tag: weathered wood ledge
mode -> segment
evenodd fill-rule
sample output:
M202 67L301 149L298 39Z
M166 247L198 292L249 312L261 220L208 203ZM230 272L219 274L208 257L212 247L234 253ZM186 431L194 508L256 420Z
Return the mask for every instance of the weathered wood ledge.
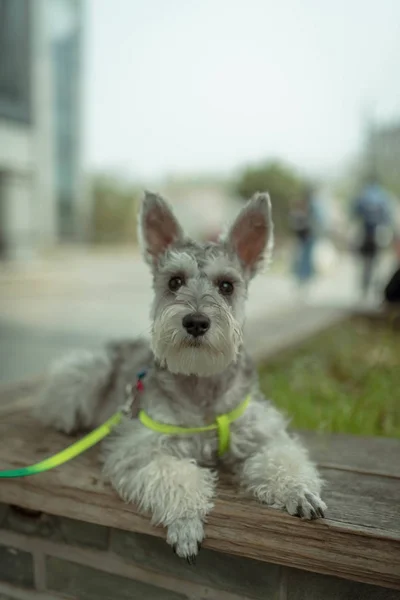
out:
M400 440L339 435L322 436L311 433L301 433L314 460L318 463L326 483L324 498L328 505L326 519L312 522L305 522L242 497L229 481L220 481L215 508L208 520L204 547L223 553L313 572L400 590ZM43 474L18 479L0 480L0 503L125 531L164 537L164 530L151 526L147 517L139 514L133 505L125 504L102 478L98 462L98 447L61 467ZM71 443L71 438L35 424L27 410L11 411L0 416L0 469L16 468L40 461ZM26 386L7 392L9 401L14 402L22 396L29 396L30 388ZM12 544L14 534L0 527L0 543Z

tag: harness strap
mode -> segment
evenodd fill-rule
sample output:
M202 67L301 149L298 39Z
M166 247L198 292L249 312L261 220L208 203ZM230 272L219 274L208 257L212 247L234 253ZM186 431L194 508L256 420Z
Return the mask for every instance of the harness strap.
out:
M250 400L249 394L244 401L231 412L217 416L215 422L211 425L196 427L185 427L161 423L152 419L149 415L142 410L139 413L138 417L141 423L149 429L167 435L188 435L217 430L218 434L218 453L220 457L229 449L230 441L230 424L243 415L249 404Z
M219 457L226 453L229 448L230 444L230 426L229 428L230 422L228 416L224 414L217 417L216 420L218 431L218 451Z

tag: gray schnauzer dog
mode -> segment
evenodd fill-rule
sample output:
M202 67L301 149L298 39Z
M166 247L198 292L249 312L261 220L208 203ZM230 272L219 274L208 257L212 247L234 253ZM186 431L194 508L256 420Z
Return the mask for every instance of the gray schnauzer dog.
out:
M242 489L266 505L306 519L322 518L327 505L320 499L321 479L302 445L286 431L286 420L260 393L256 371L244 347L242 338L248 284L271 254L273 235L270 200L267 194L258 193L247 203L225 235L216 243L197 243L187 238L168 205L159 195L147 192L141 209L139 226L143 255L152 270L154 289L151 342L141 340L113 343L98 353L78 352L54 364L35 415L43 422L66 432L98 426L123 405L126 387L144 367L147 371L143 390L139 393L140 409L159 423L189 428L203 427L216 422L220 416L232 411L249 398L247 408L229 427L229 447L221 457L218 452L219 432L215 430L198 433L169 434L147 427L135 414L124 417L103 446L104 472L120 496L152 516L152 522L167 528L167 541L179 555L192 562L204 537L204 523L213 506L217 480L216 466L221 465L231 471Z

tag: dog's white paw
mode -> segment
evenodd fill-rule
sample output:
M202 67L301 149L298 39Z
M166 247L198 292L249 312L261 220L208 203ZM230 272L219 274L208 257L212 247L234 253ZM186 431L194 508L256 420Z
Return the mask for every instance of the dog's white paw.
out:
M295 492L287 497L284 502L276 503L272 505L275 508L285 508L289 514L308 520L323 518L327 507L318 494L310 492L307 488L303 490Z
M178 519L168 526L167 539L167 543L172 546L175 553L180 557L185 558L189 564L195 564L197 555L202 541L204 537L204 528L203 523L200 518L185 519Z

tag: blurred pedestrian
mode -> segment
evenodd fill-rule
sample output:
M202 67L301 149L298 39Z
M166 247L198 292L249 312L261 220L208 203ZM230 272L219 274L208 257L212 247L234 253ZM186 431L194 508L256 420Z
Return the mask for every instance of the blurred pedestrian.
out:
M389 195L386 191L380 184L375 176L371 175L367 179L365 184L359 196L353 201L352 212L354 217L358 220L360 227L360 235L356 249L358 251L361 261L361 292L365 297L370 289L376 267L378 255L381 248L379 240L379 235L384 230L388 230L391 226L391 200Z
M314 256L316 243L322 227L323 222L321 208L314 189L310 185L305 191L304 195L293 203L289 216L289 220L290 228L296 239L293 270L296 280L302 290L311 282L316 273Z
M384 298L387 304L396 306L400 308L400 235L398 235L395 240L395 244L396 260L397 264L389 280L384 289Z

